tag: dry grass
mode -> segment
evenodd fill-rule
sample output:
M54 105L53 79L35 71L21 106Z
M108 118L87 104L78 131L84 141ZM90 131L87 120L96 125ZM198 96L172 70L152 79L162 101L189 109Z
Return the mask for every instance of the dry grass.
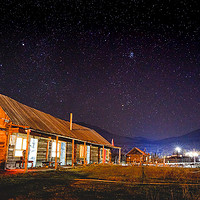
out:
M56 171L34 172L23 174L0 175L0 199L15 199L19 200L30 199L85 199L105 199L109 200L116 199L124 199L160 200L158 199L165 200L200 200L200 189L199 185L195 185L195 183L199 183L199 171L197 174L195 169L168 168L154 167L129 167L101 165L92 165L94 166L81 167L73 169L60 169ZM87 179L94 179L115 180L116 182L93 181ZM194 183L192 184L181 184L183 183ZM170 184L165 184L167 182Z
M103 179L110 180L118 181L133 182L165 182L163 183L169 182L174 183L172 182L179 183L199 183L200 179L200 174L199 169L180 168L170 167L149 167L127 166L105 165L92 165L82 168L78 168L74 170L78 172L86 175L91 178Z

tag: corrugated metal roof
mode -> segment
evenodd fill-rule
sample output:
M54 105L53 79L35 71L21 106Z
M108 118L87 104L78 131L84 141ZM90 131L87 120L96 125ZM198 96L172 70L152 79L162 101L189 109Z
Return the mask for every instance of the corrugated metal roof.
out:
M18 102L4 95L0 95L0 105L2 108L6 113L11 120L13 124L27 126L33 129L43 131L48 133L52 133L72 138L93 143L111 146L111 145L108 141L95 131L91 129L73 123L73 129L74 130L70 131L69 126L70 122L62 120L51 115L35 109Z

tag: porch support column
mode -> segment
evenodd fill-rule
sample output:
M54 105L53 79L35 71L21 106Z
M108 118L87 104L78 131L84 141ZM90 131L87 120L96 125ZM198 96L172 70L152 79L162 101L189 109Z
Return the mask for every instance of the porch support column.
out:
M4 170L6 170L6 166L8 159L8 152L9 148L10 136L12 134L11 127L9 126L7 134L6 148L6 156L5 161Z
M57 164L57 159L58 145L58 136L56 136L56 149L55 162L55 169L57 169L58 163Z
M25 162L25 173L28 172L28 158L29 144L29 138L31 130L29 128L27 131L27 136L26 145L26 149Z
M103 152L102 154L103 156L102 162L104 165L105 161L105 155L104 148L104 144L103 146Z
M86 166L86 151L87 153L86 148L86 142L84 142L84 166Z
M99 164L101 159L100 156L100 147L98 147L98 164Z
M119 148L119 165L121 162L121 148Z
M74 139L72 139L72 167L74 167Z

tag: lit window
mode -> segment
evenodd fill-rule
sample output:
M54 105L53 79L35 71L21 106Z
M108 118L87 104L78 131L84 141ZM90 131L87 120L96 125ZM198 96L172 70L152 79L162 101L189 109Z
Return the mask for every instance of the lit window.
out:
M52 145L52 157L56 157L56 142L53 142ZM60 142L58 142L57 151L57 157L60 157Z
M84 145L80 145L80 158L84 158Z
M22 143L23 139L21 138L17 138L16 143L16 149L21 149L22 147Z
M23 144L22 149L25 150L26 150L26 139L23 139Z
M16 140L15 155L17 157L22 157L23 155L23 150L26 150L26 139L24 139L19 137L18 136Z

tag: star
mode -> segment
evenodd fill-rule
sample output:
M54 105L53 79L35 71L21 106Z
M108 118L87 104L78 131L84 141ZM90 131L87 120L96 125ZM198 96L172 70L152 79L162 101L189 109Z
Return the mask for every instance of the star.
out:
M130 58L134 58L134 52L130 52L129 57Z

